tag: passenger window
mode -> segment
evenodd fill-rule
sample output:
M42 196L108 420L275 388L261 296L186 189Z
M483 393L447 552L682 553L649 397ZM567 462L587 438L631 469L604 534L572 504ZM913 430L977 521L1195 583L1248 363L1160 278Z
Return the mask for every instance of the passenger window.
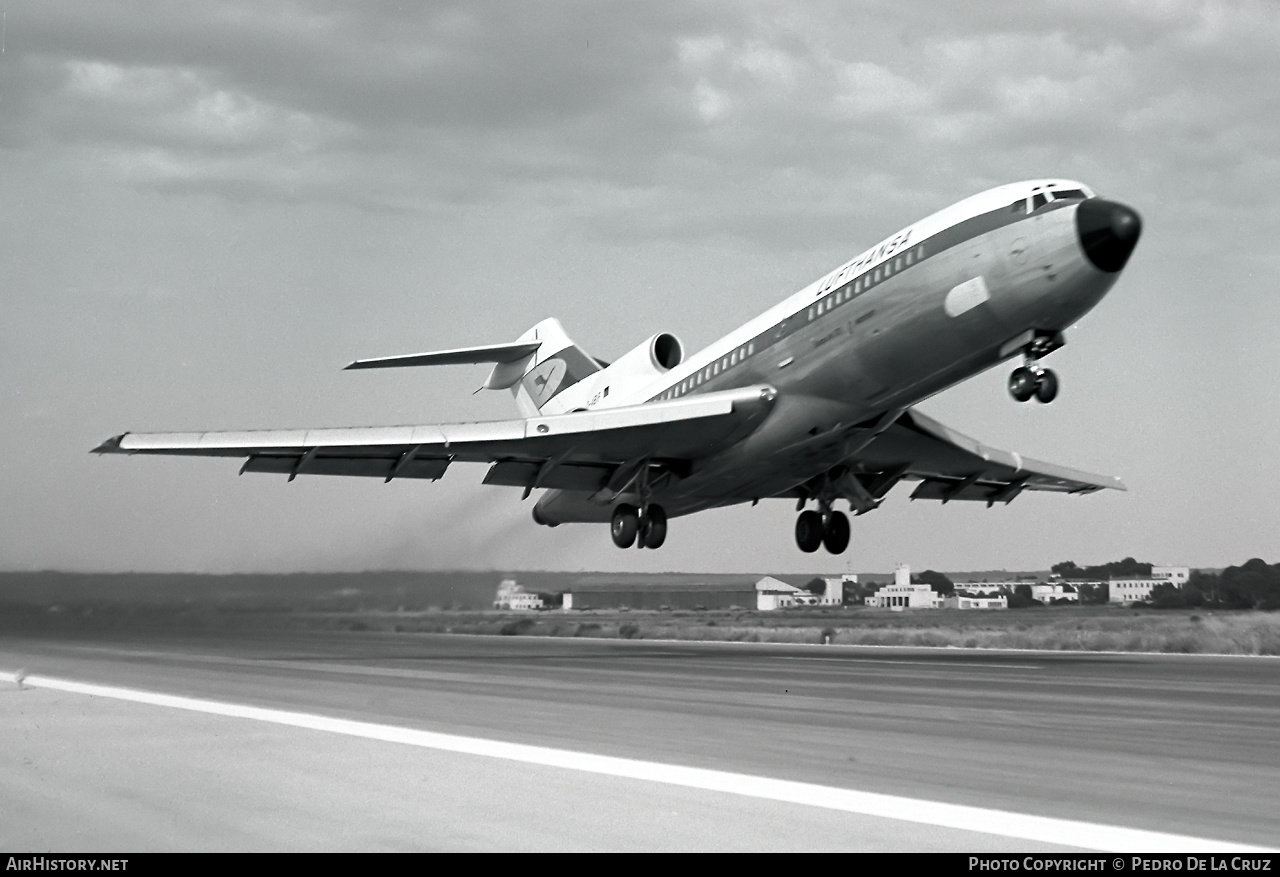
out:
M895 260L894 267L895 272L902 270L902 258L900 257Z

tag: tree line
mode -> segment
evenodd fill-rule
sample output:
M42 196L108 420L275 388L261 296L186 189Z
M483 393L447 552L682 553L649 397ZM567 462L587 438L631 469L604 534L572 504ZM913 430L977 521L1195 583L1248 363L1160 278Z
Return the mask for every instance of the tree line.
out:
M1253 558L1241 565L1228 567L1217 574L1193 570L1187 583L1180 588L1170 585L1160 585L1153 589L1151 603L1156 608L1204 607L1208 608L1280 610L1280 563L1269 565L1260 558Z

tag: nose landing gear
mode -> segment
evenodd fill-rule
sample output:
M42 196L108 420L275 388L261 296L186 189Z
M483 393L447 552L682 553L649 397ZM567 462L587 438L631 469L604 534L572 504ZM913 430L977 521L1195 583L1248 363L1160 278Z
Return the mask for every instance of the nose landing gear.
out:
M1059 384L1056 374L1051 370L1035 365L1033 360L1031 365L1021 366L1012 372L1008 381L1008 389L1011 396L1018 402L1027 402L1034 396L1039 402L1047 404L1056 398Z
M1042 333L1034 336L1030 342L1024 349L1025 363L1012 372L1008 381L1008 389L1011 396L1018 402L1027 402L1033 397L1038 401L1046 404L1053 401L1058 394L1059 384L1056 374L1052 371L1039 365L1039 359L1063 345L1065 340L1061 333L1046 334Z

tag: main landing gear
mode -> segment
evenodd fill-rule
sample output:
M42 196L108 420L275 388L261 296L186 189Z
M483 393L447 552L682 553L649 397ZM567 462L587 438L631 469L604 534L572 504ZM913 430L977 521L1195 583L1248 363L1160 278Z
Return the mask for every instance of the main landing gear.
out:
M795 530L796 541L799 548L806 553L814 553L820 546L824 546L831 554L839 554L845 551L849 543L851 530L848 518L844 513L832 510L828 507L823 511L808 510L801 512L797 519Z
M611 526L611 535L614 542L619 548L630 548L633 544L640 548L657 549L664 543L667 531L667 515L660 505L654 504L645 506L643 515L638 507L622 502L614 510Z
M1036 336L1025 349L1025 363L1013 371L1008 380L1008 389L1011 396L1018 402L1027 402L1033 397L1038 401L1047 404L1056 398L1059 388L1058 378L1054 372L1039 365L1039 359L1063 345L1065 341L1061 333L1047 334L1042 333Z

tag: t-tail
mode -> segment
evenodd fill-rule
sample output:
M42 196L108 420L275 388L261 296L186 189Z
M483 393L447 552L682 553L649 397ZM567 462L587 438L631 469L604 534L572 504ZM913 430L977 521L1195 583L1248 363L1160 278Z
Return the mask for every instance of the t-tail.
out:
M601 372L608 365L593 358L570 339L557 319L548 318L535 325L514 342L398 356L359 360L347 365L347 369L381 368L476 363L494 363L482 389L511 390L521 415L533 418L541 413L558 413L570 409L561 394L575 387L574 397L581 395L583 381Z

